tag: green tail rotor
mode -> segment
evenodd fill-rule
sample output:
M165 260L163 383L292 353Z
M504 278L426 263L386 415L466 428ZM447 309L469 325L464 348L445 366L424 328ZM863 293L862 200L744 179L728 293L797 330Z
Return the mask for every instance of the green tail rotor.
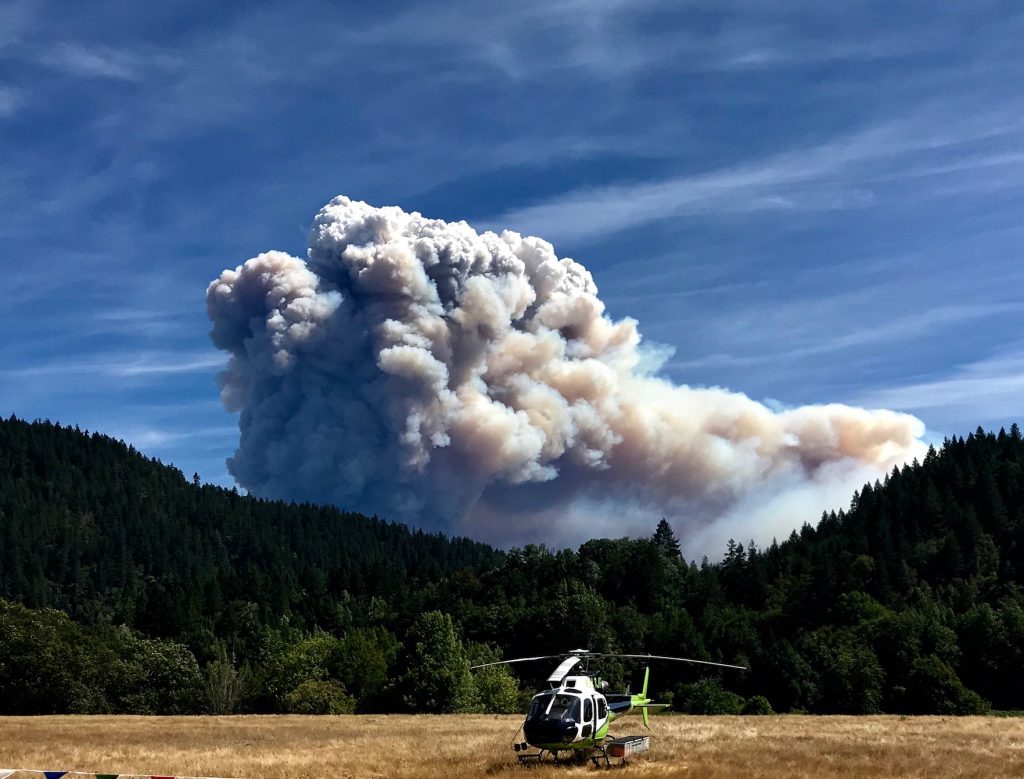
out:
M640 693L631 696L631 702L632 708L640 708L644 726L649 729L649 708L662 708L664 704L654 704L648 697L648 689L650 669L648 665L645 669L642 689Z
M648 696L649 666L645 670L642 692L631 696L631 708L640 710L642 717L644 726L650 730L649 720L650 710L668 708L668 704L664 704L654 703Z
M644 682L641 695L644 697L644 704L650 703L650 699L647 698L649 675L649 666L645 668ZM642 717L645 728L649 729L649 710L645 704L642 710Z

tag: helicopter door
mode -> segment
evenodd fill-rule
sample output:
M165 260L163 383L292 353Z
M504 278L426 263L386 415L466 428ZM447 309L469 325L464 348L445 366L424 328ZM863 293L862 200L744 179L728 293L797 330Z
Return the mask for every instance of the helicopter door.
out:
M581 732L581 736L585 738L591 736L594 729L594 704L592 698L586 698L583 705L582 722L584 723Z
M595 732L600 730L608 716L608 709L606 699L602 696L597 699L595 723Z

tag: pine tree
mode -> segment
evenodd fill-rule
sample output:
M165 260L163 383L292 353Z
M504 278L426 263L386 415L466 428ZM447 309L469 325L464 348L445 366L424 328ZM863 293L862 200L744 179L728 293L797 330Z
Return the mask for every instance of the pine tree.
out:
M659 522L654 533L653 538L654 544L667 555L671 557L681 557L680 545L669 522L663 517Z

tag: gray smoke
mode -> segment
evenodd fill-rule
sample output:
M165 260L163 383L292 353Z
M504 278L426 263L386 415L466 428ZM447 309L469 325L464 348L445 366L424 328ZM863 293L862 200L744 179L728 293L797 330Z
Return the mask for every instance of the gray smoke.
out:
M549 242L508 231L478 233L464 222L451 223L338 197L317 213L306 260L271 250L213 280L206 294L212 341L232 356L220 380L225 406L240 413L240 446L227 464L239 483L256 495L332 503L361 512L507 542L540 533L547 541L629 531L664 513L702 525L733 515L739 506L779 501L779 495L816 485L826 490L878 472L918 452L923 425L909 415L837 405L807 406L777 413L741 394L720 389L679 386L653 374L658 364L642 345L635 321L609 319L588 269L571 259L558 257Z

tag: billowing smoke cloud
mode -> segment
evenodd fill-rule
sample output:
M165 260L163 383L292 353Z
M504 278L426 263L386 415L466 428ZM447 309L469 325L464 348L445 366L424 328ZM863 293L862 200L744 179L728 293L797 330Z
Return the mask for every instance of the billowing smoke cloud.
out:
M538 237L477 232L464 222L451 223L338 197L320 211L312 227L307 260L272 251L257 256L212 282L206 295L213 342L232 356L221 378L223 400L230 410L240 411L240 444L228 467L241 485L258 495L334 503L354 510L506 542L533 540L573 541L589 535L648 531L661 514L702 527L759 502L786 505L785 493L819 494L878 472L916 453L924 426L910 415L833 405L812 406L777 412L736 392L676 385L656 376L656 351L643 348L635 321L609 319L589 271Z

